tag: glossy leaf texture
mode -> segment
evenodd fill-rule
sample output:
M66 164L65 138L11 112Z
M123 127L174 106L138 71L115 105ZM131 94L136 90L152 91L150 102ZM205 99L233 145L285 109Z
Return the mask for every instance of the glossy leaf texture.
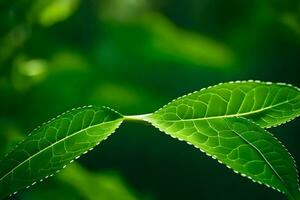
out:
M68 164L93 148L115 131L123 121L123 117L118 113L106 107L94 107L90 106L71 110L61 115L33 131L29 136L7 155L4 158L0 163L0 198L3 198L25 187L28 187L53 175L58 172Z
M300 114L300 90L297 88L290 85L279 83L267 83L255 81L242 81L238 82L234 82L224 83L197 91L191 94L182 97L172 102L157 112L157 114L178 120L183 119L190 119L197 120L234 117L242 117L250 119L262 127L266 128L276 126L291 120L299 116Z
M264 184L288 195L299 195L297 170L293 159L285 148L281 144L278 140L273 137L270 133L247 119L235 117L231 118L202 120L203 121L184 120L178 121L162 119L156 115L149 118L149 120L152 124L173 137L185 141L199 149L220 162L225 164L236 172L251 179L256 182Z
M284 146L263 127L269 127L281 124L298 116L300 109L300 93L298 89L288 85L254 82L234 82L219 85L190 94L173 101L156 112L145 117L145 119L164 132L175 138L188 142L215 159L224 164L238 173L251 179L256 182L264 184L285 194L291 199L300 199L297 169L294 160Z

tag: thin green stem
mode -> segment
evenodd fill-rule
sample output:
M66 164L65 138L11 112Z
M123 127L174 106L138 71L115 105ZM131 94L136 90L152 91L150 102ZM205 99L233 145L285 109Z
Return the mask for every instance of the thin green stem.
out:
M134 115L132 115L124 116L124 121L130 121L140 123L146 124L144 123L149 124L149 122L147 118L147 117L151 115L151 112L150 114Z

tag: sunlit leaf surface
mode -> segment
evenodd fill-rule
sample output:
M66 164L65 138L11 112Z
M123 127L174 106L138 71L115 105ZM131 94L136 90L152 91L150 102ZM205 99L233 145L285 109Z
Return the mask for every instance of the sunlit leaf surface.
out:
M300 94L299 90L293 87L280 84L245 82L237 82L218 85L180 98L167 105L153 114L146 117L152 124L173 137L188 142L219 161L243 176L246 176L256 182L264 184L277 190L284 193L292 199L299 199L299 191L297 170L293 159L283 145L268 132L259 126L266 127L277 125L292 119L300 114Z
M34 184L58 172L68 164L97 145L115 131L122 121L122 116L109 108L86 107L74 109L59 116L35 130L21 143L2 160L0 164L0 196L4 197L20 189Z
M284 84L280 84L249 81L245 81L241 82L234 82L221 84L200 90L186 96L177 99L155 113L155 115L159 115L163 119L201 121L210 119L238 117L244 117L253 121L262 127L270 127L282 124L300 115L300 91L298 88Z

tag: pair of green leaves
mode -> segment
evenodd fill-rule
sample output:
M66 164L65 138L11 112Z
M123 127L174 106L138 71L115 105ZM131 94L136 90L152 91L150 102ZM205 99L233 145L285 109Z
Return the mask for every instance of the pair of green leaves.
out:
M289 85L257 82L253 81L233 82L218 85L201 90L177 99L155 112L148 115L124 116L113 110L105 107L101 108L90 106L72 110L61 115L35 130L0 162L0 197L3 198L14 193L18 190L36 183L58 172L68 164L90 150L114 132L124 120L140 120L148 122L173 137L187 142L219 161L243 176L247 177L256 182L266 185L283 193L291 200L300 200L300 195L297 170L295 162L283 145L264 128L274 127L291 120L300 115L300 90Z

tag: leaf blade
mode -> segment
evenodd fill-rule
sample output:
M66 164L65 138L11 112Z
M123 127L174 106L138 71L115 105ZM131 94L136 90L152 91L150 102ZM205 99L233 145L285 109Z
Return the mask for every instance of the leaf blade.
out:
M175 138L185 141L199 149L203 152L217 160L241 175L249 178L255 182L261 183L288 195L299 195L298 176L294 160L282 144L268 132L254 123L247 119L238 117L220 119L220 118L193 122L191 121L169 121L160 118L157 114L148 117L148 121L161 130Z
M39 181L49 177L58 172L68 164L91 149L109 136L123 121L123 117L118 113L108 108L88 107L74 109L57 117L48 123L35 130L21 143L0 162L0 196L4 197L24 187L32 185Z
M162 115L169 110L173 112L173 116L167 116L177 120L196 120L194 119L202 120L218 118L242 117L250 119L262 127L267 128L273 127L289 121L299 116L300 114L300 89L287 84L252 81L238 81L236 82L222 83L184 96L177 99L168 104L156 112L156 114Z
M197 91L174 100L154 113L147 117L147 120L162 131L180 140L183 140L193 145L220 162L224 163L235 171L250 178L255 181L274 188L284 193L288 196L299 196L299 191L298 174L294 160L289 153L281 143L263 128L273 127L292 120L300 115L300 89L286 84L267 83L256 81L239 81L235 82L224 83ZM239 145L246 145L244 152L245 161L252 163L246 168L238 163L242 161L232 161L215 150L216 146L226 152L229 149L237 154ZM220 127L227 127L225 133L233 138L238 137L240 141L227 141L229 146L225 148L220 145L220 141L225 140L219 135L218 128L213 127L209 123L219 124ZM254 169L258 169L263 165L260 163L264 163L263 167L269 169L268 175L272 174L277 177L273 182L268 181L265 176L258 177L250 171ZM242 120L241 124L249 128L248 132L252 132L246 139L227 124L235 123ZM262 152L267 148L276 150L265 153L278 157L279 162L285 171L275 170L276 166L275 160L271 164ZM256 137L256 140L266 137L262 143L265 145L255 146L247 141L252 137ZM256 151L256 157L249 157L249 155L254 155ZM194 136L187 136L183 134L189 134ZM229 156L237 156L233 154Z

